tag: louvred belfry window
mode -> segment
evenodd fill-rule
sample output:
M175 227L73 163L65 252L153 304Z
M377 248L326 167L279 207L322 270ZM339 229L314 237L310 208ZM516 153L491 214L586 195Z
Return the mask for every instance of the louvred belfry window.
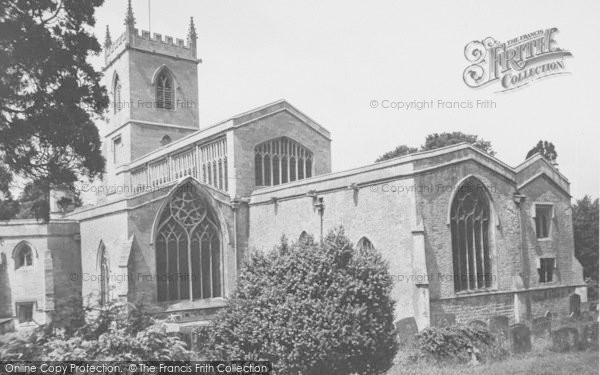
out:
M189 183L179 187L161 215L156 245L157 293L158 301L192 300L219 297L223 295L222 286L222 258L220 229L217 218L207 198L193 184Z
M492 287L492 277L490 251L490 204L485 191L485 186L475 178L471 178L462 185L457 192L451 207L451 227L454 282L455 291L475 290Z
M173 85L173 81L167 71L163 70L159 75L156 82L156 107L164 109L173 109L173 92L174 94Z

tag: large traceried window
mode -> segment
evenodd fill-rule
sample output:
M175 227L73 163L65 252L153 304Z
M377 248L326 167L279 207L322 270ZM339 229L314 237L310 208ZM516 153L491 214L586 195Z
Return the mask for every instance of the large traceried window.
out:
M312 177L313 173L313 156L312 152L300 144L286 137L282 137L259 144L255 148L255 186L272 186Z
M223 295L222 284L222 256L220 230L218 220L207 199L193 184L187 183L178 188L164 210L160 217L156 245L157 293L158 301L192 300L219 297Z
M172 78L166 69L163 69L159 74L156 81L156 104L157 108L168 109L170 110L173 109L174 95L174 84Z
M451 206L451 228L453 259L453 267L455 291L475 290L492 287L492 276L490 250L490 205L484 185L475 178L469 178L457 191Z

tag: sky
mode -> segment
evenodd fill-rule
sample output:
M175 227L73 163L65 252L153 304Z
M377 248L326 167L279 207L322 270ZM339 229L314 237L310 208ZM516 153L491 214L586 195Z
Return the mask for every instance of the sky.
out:
M586 194L598 197L599 186L600 94L600 50L597 46L600 35L600 1L464 1L381 1L245 0L150 0L150 20L148 13L148 0L132 0L138 27L185 40L190 16L194 17L198 38L199 99L200 127L205 127L245 111L283 98L328 129L332 135L332 167L337 171L370 164L380 155L402 144L421 146L427 134L436 132L459 131L475 134L491 142L498 158L512 166L520 165L529 150L541 139L553 142L558 153L558 168L571 182L571 195L577 199ZM503 42L534 31L558 27L555 39L559 47L570 51L574 56L565 60L565 68L570 74L540 80L517 90L499 92L499 85L473 89L463 83L463 72L469 64L464 55L465 46L472 41L492 37ZM96 35L102 43L107 24L114 39L123 32L126 0L108 0L97 11ZM389 108L392 102L431 101L435 101L433 108L406 110ZM438 108L439 102L472 102L475 108ZM477 100L494 102L495 108L476 108ZM96 57L95 62L100 68L101 59Z

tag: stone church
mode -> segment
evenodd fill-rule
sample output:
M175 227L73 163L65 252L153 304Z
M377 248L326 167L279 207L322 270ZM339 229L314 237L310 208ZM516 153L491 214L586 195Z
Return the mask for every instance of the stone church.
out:
M504 314L512 322L527 321L546 314L569 315L575 302L586 299L581 266L575 258L568 178L538 154L513 167L465 143L413 154L349 170L331 172L331 135L327 129L283 99L200 129L198 107L198 60L195 29L192 21L186 41L137 29L130 4L125 17L125 32L113 40L106 30L104 80L111 99L110 113L98 124L107 165L104 181L84 186L95 193L96 204L62 212L56 202L66 192L53 193L51 221L19 220L0 223L0 330L44 324L74 295L81 295L88 304L106 304L109 300L142 301L161 317L169 317L177 331L185 332L210 320L226 303L235 287L236 276L249 251L273 248L283 234L294 240L310 234L318 239L329 230L341 224L358 248L375 248L385 256L393 279L396 321L413 317L419 329L451 320L467 322Z

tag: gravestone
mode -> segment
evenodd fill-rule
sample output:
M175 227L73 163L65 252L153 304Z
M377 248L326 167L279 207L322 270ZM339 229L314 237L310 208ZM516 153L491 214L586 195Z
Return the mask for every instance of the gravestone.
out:
M534 337L543 338L551 336L551 318L545 317L538 318L534 318L532 322L532 333Z
M599 345L599 322L586 322L583 328L583 331L581 336L580 347L584 348L595 347Z
M570 303L570 312L571 316L576 317L578 317L581 311L581 297L577 294L572 294L569 299Z
M531 351L531 333L529 327L524 324L518 323L513 325L511 329L511 346L514 353L523 353Z
M440 313L432 315L432 325L435 327L445 327L453 325L456 323L456 318L455 314L449 313Z
M396 322L395 325L396 329L396 333L399 339L400 346L410 346L413 344L415 336L418 332L418 328L414 317L410 317L408 318L402 319Z
M489 319L488 325L490 332L496 335L500 343L506 344L507 346L510 345L510 334L509 321L508 317L504 316L494 316Z
M580 316L580 320L586 322L593 321L594 319L592 315L589 311L583 311Z
M564 327L552 332L552 344L553 342L552 350L559 352L564 352L572 350L577 350L579 347L579 334L576 328L568 327Z

